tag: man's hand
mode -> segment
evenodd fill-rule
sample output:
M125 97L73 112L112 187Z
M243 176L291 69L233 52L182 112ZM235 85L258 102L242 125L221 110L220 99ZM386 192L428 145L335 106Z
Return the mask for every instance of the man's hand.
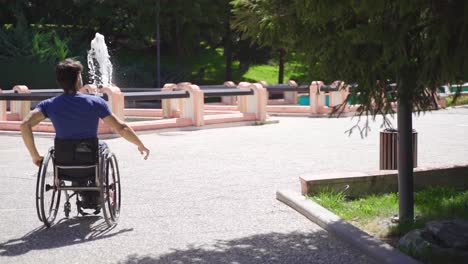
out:
M43 113L39 109L35 109L28 114L22 122L20 127L22 135L23 140L32 158L35 165L40 166L43 157L39 155L37 148L36 148L32 131L32 128L46 118Z
M145 160L147 160L148 156L149 156L150 150L143 145L139 145L141 146L138 146L138 150L140 151L141 155L143 155Z
M33 162L36 166L40 167L44 157L42 156L36 156L38 157L33 157Z

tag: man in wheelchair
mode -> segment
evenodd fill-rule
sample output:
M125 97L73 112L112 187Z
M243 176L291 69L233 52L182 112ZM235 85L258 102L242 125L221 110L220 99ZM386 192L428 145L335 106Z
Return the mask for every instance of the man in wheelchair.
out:
M110 198L116 191L116 184L120 187L119 177L114 175L118 168L116 158L109 150L104 142L99 142L97 138L98 124L100 119L128 141L136 145L139 152L147 159L150 152L131 128L111 112L105 100L98 96L83 94L78 92L83 85L81 75L83 67L80 62L71 59L67 59L58 63L56 67L56 77L58 85L65 91L62 95L42 101L37 106L22 122L21 129L23 140L32 158L33 163L39 167L38 184L36 189L38 214L39 218L46 226L50 226L55 218L60 197L61 190L66 192L67 200L65 207L65 215L68 216L70 206L68 202L69 196L67 190L72 190L81 197L77 201L78 210L81 214L83 209L94 209L98 212L101 208L103 198L108 200L108 204L113 203ZM32 128L48 117L51 120L56 132L54 148L50 149L45 161L39 153L35 145ZM46 184L46 170L53 167L53 182ZM48 193L52 193L50 205L44 206L44 196ZM71 185L66 185L64 181L71 182ZM104 215L109 225L106 214L104 210ZM52 162L52 166L48 166L48 162ZM114 218L111 211L110 218ZM42 179L39 175L45 175Z

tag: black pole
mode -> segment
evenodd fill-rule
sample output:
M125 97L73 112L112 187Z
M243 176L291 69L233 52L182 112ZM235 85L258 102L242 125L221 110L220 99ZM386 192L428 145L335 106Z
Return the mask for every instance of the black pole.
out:
M404 87L400 82L399 88L398 86L399 96L397 109L398 129L398 180L399 202L399 218L400 222L414 221L414 201L413 158L412 129L412 105L408 90L414 88L409 86Z
M278 50L279 54L279 66L278 79L278 83L280 84L284 83L284 70L285 58L286 52L284 48L281 48Z
M225 27L224 46L224 51L226 68L225 71L225 81L232 81L232 35L230 27L230 19L229 14L225 23Z
M160 37L159 22L160 4L160 0L157 0L156 11L156 20L157 24L156 27L156 38L157 58L156 69L157 73L156 82L156 87L160 88L161 86L160 66Z

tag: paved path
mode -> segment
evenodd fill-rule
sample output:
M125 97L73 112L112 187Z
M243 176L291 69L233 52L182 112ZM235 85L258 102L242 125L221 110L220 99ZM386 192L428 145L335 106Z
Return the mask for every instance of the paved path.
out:
M331 171L358 171L378 169L378 134L380 122L370 124L373 129L367 138L361 139L357 133L349 137L343 132L356 122L348 118L333 119L293 118L281 117L280 124L185 131L161 132L141 135L153 152L148 162L142 160L133 146L120 139L107 140L120 159L123 189L123 210L119 225L108 231L100 217L76 218L60 222L49 229L43 229L36 216L34 198L36 168L30 162L20 137L0 135L0 263L253 263L371 263L371 260L338 240L288 207L275 200L276 189L299 189L298 176L304 173ZM414 126L419 131L419 164L432 166L465 163L468 146L468 109L453 109L435 112L415 119ZM52 144L52 139L40 138L36 141L42 153Z

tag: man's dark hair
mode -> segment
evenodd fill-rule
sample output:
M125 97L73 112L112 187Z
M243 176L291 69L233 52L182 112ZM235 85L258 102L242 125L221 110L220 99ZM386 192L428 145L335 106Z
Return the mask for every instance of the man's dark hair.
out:
M82 64L78 61L71 59L65 59L57 64L56 69L56 79L58 84L66 93L71 92L76 92L76 84L79 72L82 72L83 68Z

